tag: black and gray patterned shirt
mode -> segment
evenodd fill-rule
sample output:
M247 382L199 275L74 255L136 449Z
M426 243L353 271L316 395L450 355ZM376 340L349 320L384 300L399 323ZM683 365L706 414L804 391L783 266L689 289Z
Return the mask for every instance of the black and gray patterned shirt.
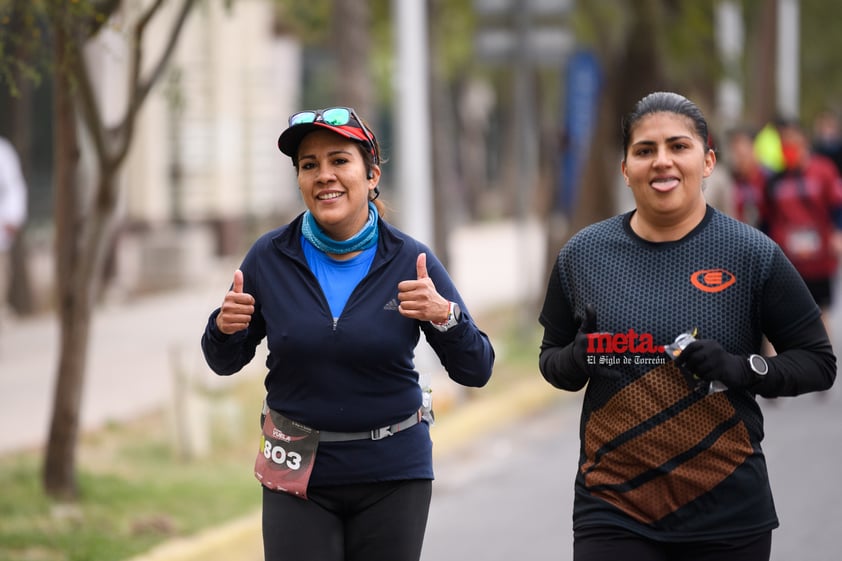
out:
M595 359L619 376L593 376L586 387L580 429L581 444L574 511L574 529L602 526L619 526L659 541L705 540L744 536L772 529L778 525L762 449L763 419L754 392L771 398L830 388L836 373L835 358L817 307L800 276L773 241L757 230L709 207L703 221L690 233L676 242L652 243L639 238L630 227L631 212L594 224L577 233L561 250L550 277L540 320L545 329L540 362L543 376L556 387L576 391L586 383L580 372L572 372L569 361L558 360L563 349L572 343L587 304L596 310L597 331L611 334L614 348L605 347ZM718 340L729 353L745 356L760 352L764 334L778 352L768 379L750 390L730 390L711 394L694 390L663 349L681 333L697 327L697 338Z

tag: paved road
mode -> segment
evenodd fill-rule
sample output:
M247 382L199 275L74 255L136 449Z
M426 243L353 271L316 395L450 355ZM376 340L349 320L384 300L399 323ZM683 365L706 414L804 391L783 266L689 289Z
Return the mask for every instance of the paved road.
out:
M481 559L485 561L510 561L514 559L568 561L573 556L569 545L572 541L571 519L575 462L578 452L578 397L570 398L483 438L439 461L436 466L436 479L422 561L462 561L468 559Z

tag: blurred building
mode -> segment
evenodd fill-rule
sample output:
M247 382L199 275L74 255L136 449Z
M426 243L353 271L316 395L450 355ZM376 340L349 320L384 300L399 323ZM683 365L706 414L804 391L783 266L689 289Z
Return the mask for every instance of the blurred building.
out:
M111 266L109 287L127 294L184 285L203 275L219 256L239 257L258 233L302 210L291 162L277 150L276 141L289 116L297 107L300 85L300 48L294 39L276 34L271 0L239 0L226 9L223 2L199 2L186 23L171 64L144 104L128 157L122 169L121 229ZM87 51L90 66L99 70L95 74L106 123L123 117L129 57L125 38L117 26L102 33ZM163 17L150 30L144 60L150 65L166 43L169 25Z

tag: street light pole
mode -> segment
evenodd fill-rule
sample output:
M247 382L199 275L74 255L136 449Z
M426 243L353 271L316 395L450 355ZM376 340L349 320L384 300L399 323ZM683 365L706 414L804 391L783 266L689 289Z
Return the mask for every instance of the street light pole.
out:
M800 9L799 0L777 0L777 23L778 27L777 56L777 70L776 74L777 86L777 109L780 114L787 117L798 118L800 114L800 103L799 96L800 74L799 61L800 51L799 47L800 41Z
M393 22L396 40L396 68L394 114L393 120L396 148L397 170L396 182L400 194L402 219L400 223L402 230L428 246L434 247L433 198L432 188L431 125L429 99L427 23L427 0L392 0ZM432 373L437 371L437 358L430 345L419 345L416 349L415 362L421 388L433 387Z
M716 38L719 52L723 62L725 72L718 88L718 113L720 126L723 130L742 120L744 112L742 74L740 63L744 53L744 31L745 27L740 3L735 0L722 0L716 7Z
M433 206L430 138L431 134L429 99L427 25L427 0L392 0L397 51L394 116L397 162L397 182L401 195L402 229L423 243L433 246Z

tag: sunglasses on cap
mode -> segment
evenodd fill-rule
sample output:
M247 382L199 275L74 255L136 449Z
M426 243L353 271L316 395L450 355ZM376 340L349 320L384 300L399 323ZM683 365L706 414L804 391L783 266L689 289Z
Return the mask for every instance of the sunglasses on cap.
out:
M349 125L354 128L358 128L369 143L376 158L375 148L376 144L373 135L366 127L353 109L348 107L333 107L316 110L309 110L301 111L290 116L289 121L289 126L292 127L298 125L316 123L320 122L330 126L338 127Z

